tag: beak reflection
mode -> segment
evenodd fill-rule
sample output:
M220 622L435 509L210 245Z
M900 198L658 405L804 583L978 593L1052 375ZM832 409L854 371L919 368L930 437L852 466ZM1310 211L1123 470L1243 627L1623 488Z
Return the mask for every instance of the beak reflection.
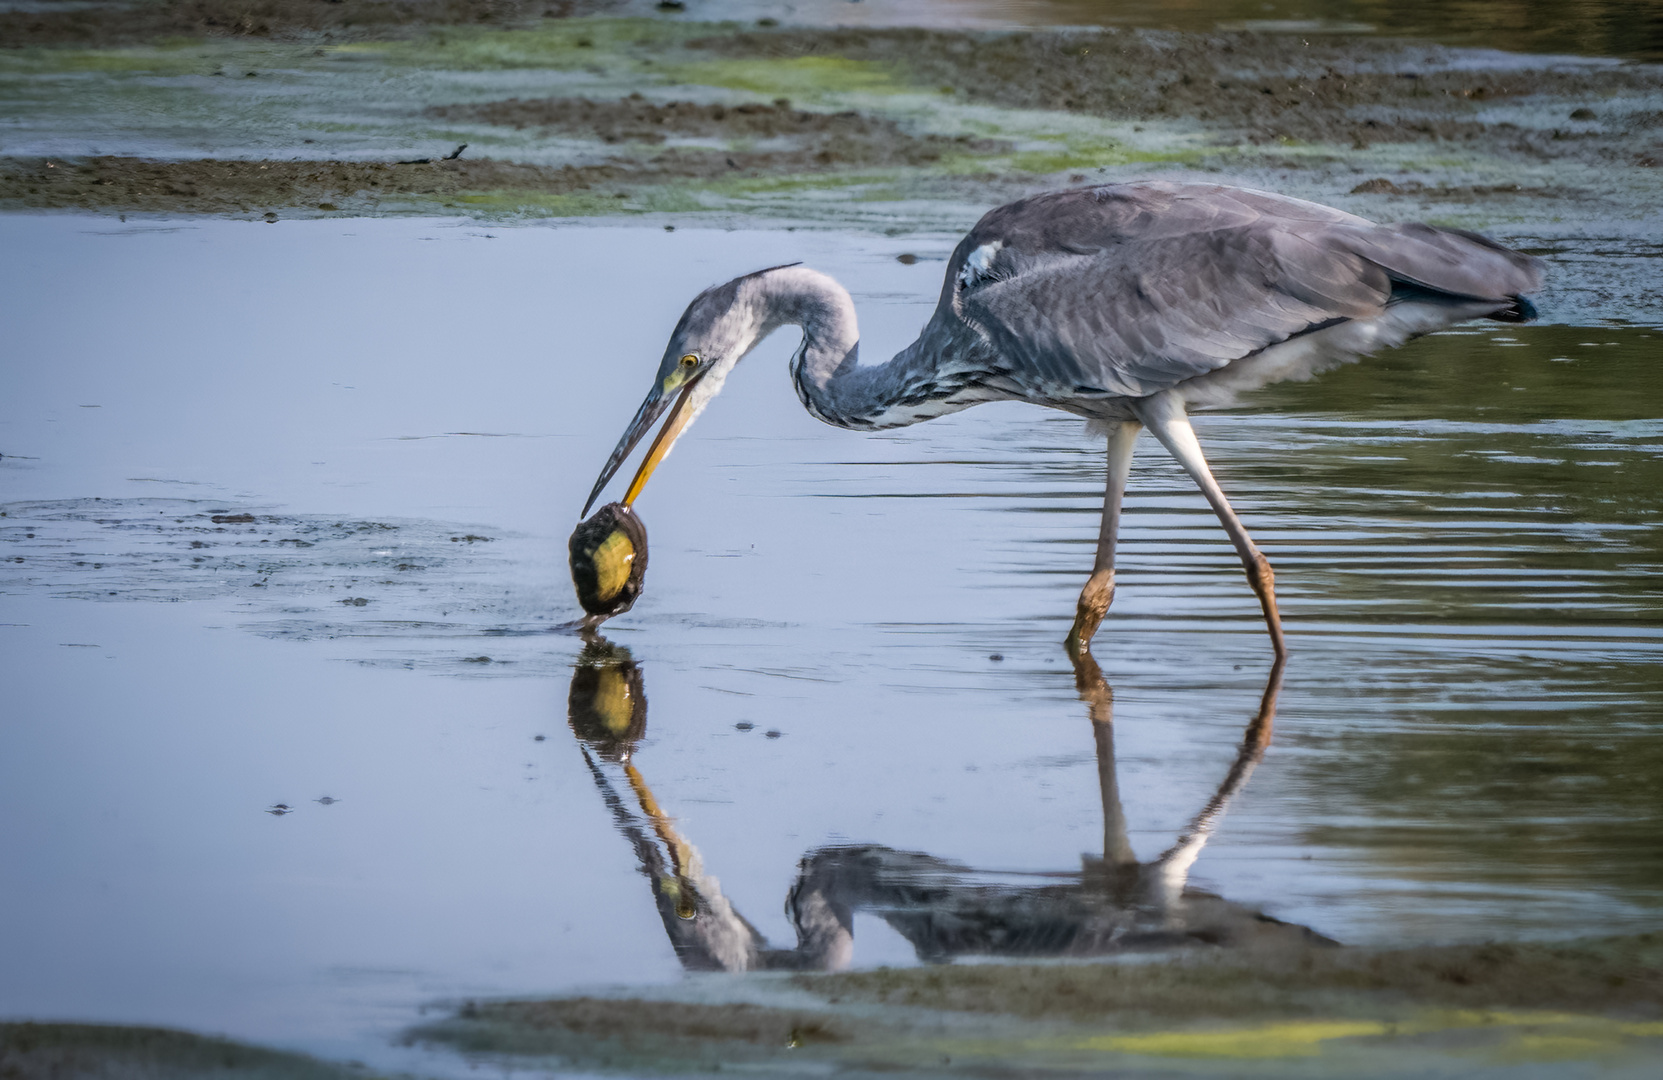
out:
M960 956L1090 958L1140 951L1195 947L1335 944L1315 930L1269 918L1259 910L1189 886L1188 873L1234 797L1242 790L1269 744L1284 664L1276 662L1234 760L1217 788L1171 847L1149 861L1136 859L1118 789L1113 734L1113 694L1094 660L1084 652L1075 665L1076 686L1089 714L1097 758L1104 825L1104 852L1072 874L1035 874L1031 883L1013 874L984 872L934 856L872 844L827 846L805 854L785 906L799 937L795 948L776 948L732 906L692 845L657 801L633 760L635 745L646 733L646 706L642 675L626 650L592 634L574 672L568 715L597 786L619 829L635 848L666 932L683 966L690 970L840 970L852 964L854 914L865 910L883 919L911 943L921 962L945 962Z
M652 473L667 454L691 417L686 407L691 392L703 376L702 370L667 392L662 385L657 383L645 399L609 457L579 516L585 518L603 490L658 417L671 407L671 414L652 443L621 502L625 507L630 506L641 491ZM675 395L672 409L669 394Z

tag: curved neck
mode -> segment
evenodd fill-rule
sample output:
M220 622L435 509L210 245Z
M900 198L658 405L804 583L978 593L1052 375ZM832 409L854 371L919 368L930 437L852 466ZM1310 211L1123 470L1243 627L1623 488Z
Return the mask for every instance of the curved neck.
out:
M803 330L803 340L791 361L791 374L800 399L813 416L836 426L865 429L892 426L898 421L887 416L896 404L907 398L928 365L921 338L884 365L859 365L859 329L854 304L847 290L831 277L805 267L793 266L768 271L751 279L754 300L763 313L758 339L782 325L797 325ZM923 417L910 416L897 422L907 424Z

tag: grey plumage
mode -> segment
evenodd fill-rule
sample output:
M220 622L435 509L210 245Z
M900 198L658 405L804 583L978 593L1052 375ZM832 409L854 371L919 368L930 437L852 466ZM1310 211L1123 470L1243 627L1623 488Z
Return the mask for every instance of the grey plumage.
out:
M925 335L967 355L986 352L993 377L1004 376L1026 396L1092 413L1092 399L1150 396L1308 332L1346 321L1380 319L1394 301L1436 305L1451 322L1512 308L1518 295L1540 287L1540 263L1479 236L1416 224L1384 227L1328 207L1266 193L1213 185L1142 182L1038 195L989 212L953 252L938 309ZM998 244L988 276L967 287L959 279L971 253Z
M677 437L717 393L737 362L775 328L797 324L805 334L790 367L804 407L829 424L864 430L908 425L991 400L1021 400L1069 411L1099 423L1110 435L1109 487L1097 563L1069 641L1088 641L1112 593L1113 546L1122 489L1136 432L1147 425L1203 489L1245 562L1278 651L1284 651L1268 568L1213 480L1186 418L1190 410L1230 404L1242 392L1285 379L1306 378L1328 367L1470 318L1524 321L1535 312L1523 295L1541 286L1542 263L1475 233L1418 224L1380 225L1335 209L1274 194L1218 185L1143 181L1041 194L990 210L960 242L949 261L936 311L915 341L885 364L861 365L855 311L847 291L829 277L797 265L770 268L707 290L695 299L672 334L656 383L606 465L589 499L590 505L676 391L683 397L623 501L627 504Z

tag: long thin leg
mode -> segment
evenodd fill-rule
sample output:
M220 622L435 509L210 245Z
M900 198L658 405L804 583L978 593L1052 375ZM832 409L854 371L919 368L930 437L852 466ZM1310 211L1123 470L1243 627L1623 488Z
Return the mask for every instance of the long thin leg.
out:
M1080 594L1075 621L1065 642L1071 657L1088 651L1091 641L1112 603L1114 591L1114 564L1119 522L1124 493L1128 481L1134 445L1143 425L1136 421L1122 421L1110 430L1107 451L1107 474L1104 505L1093 572Z
M1137 402L1138 415L1202 490L1242 559L1248 580L1259 600L1277 658L1284 658L1287 652L1274 593L1274 575L1268 561L1254 544L1211 473L1180 397L1168 391Z

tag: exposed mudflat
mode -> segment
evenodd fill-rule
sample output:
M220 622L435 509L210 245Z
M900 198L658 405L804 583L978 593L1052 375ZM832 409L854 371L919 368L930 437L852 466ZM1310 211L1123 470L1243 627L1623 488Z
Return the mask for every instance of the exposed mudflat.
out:
M0 1075L12 1080L232 1080L342 1080L347 1077L370 1079L371 1074L361 1068L323 1062L311 1057L163 1028L95 1024L0 1022Z
M619 101L598 101L582 98L512 99L487 103L430 107L428 114L437 118L564 133L607 143L662 144L671 139L782 140L795 145L783 152L732 151L752 167L798 171L816 166L917 165L936 163L951 154L987 154L1010 151L1009 141L912 133L894 119L850 110L832 113L795 109L787 98L733 105L679 101L653 103L637 92ZM730 160L729 168L744 167Z
M351 4L334 0L140 0L124 3L62 5L61 11L49 6L30 6L22 10L0 11L0 46L11 48L46 45L123 45L189 36L264 38L318 35L360 37L397 28L428 25L505 25L537 19L591 13L609 6L607 0L355 0Z
M775 30L715 35L690 42L688 47L740 58L834 57L896 66L915 81L1002 107L1064 111L1129 120L1187 119L1206 127L1218 141L1327 143L1362 149L1375 142L1475 144L1494 151L1546 159L1562 158L1663 163L1663 112L1609 99L1657 95L1663 88L1663 69L1590 64L1499 63L1493 54L1477 64L1459 51L1429 45L1360 38L1227 33L1188 35L1089 29L1024 33L964 33L919 29L851 30ZM1484 113L1489 103L1527 98L1568 103L1529 126Z
M1663 189L1663 68L1652 65L1496 53L1375 37L1108 29L1006 30L764 27L646 18L560 18L490 28L467 19L381 31L366 23L351 41L268 33L129 47L31 47L0 53L0 105L15 117L0 150L0 206L207 214L426 213L467 206L474 214L586 215L632 213L758 214L904 225L963 224L975 210L1045 186L1179 171L1333 200L1350 192L1373 200L1357 209L1387 217L1436 213L1449 222L1486 227L1498 219L1608 230L1610 221L1650 222Z
M1663 1018L1663 935L1651 934L1580 942L1465 945L1394 950L1339 948L1251 950L1158 963L1088 966L983 965L941 970L924 968L879 970L830 976L799 976L796 984L835 1001L856 1001L1008 1014L1034 1019L1061 1018L1084 1020L1111 1014L1131 1014L1153 1019L1191 1019L1232 1016L1321 1016L1368 1006L1378 1010L1400 1005L1469 1009L1496 1008L1555 1009L1619 1013L1652 1020Z
M1100 1074L1100 1070L1134 1070L1136 1075L1284 1075L1400 1076L1510 1074L1521 1066L1604 1067L1606 1075L1640 1075L1663 1043L1663 943L1655 934L1550 945L1490 945L1398 950L1322 949L1203 956L1136 964L955 966L796 977L778 1005L735 999L733 988L693 987L654 997L467 1002L449 1019L415 1029L411 1039L448 1045L499 1065L559 1062L576 1068L704 1074L728 1067L809 1066L840 1076L904 1068L911 1075L946 1073L955 1066L994 1076Z
M1647 934L1561 943L1375 950L1331 948L1193 956L1136 964L951 966L792 977L790 985L685 984L649 996L465 1001L448 1017L406 1032L404 1043L459 1051L471 1068L700 1075L729 1069L811 1068L816 1075L943 1074L956 1067L989 1076L1099 1074L1106 1069L1170 1076L1246 1075L1459 1076L1568 1075L1645 1076L1663 1045L1663 938ZM375 1075L364 1068L162 1028L64 1023L0 1023L0 1076L62 1080L327 1080Z
M0 159L0 186L25 205L46 208L81 208L176 212L187 205L194 214L246 213L269 208L318 210L357 209L391 199L440 200L473 192L514 189L559 195L587 189L621 176L624 170L606 165L549 167L488 160L426 160L401 163L327 161L229 160L158 161L126 157L100 157L76 160Z

